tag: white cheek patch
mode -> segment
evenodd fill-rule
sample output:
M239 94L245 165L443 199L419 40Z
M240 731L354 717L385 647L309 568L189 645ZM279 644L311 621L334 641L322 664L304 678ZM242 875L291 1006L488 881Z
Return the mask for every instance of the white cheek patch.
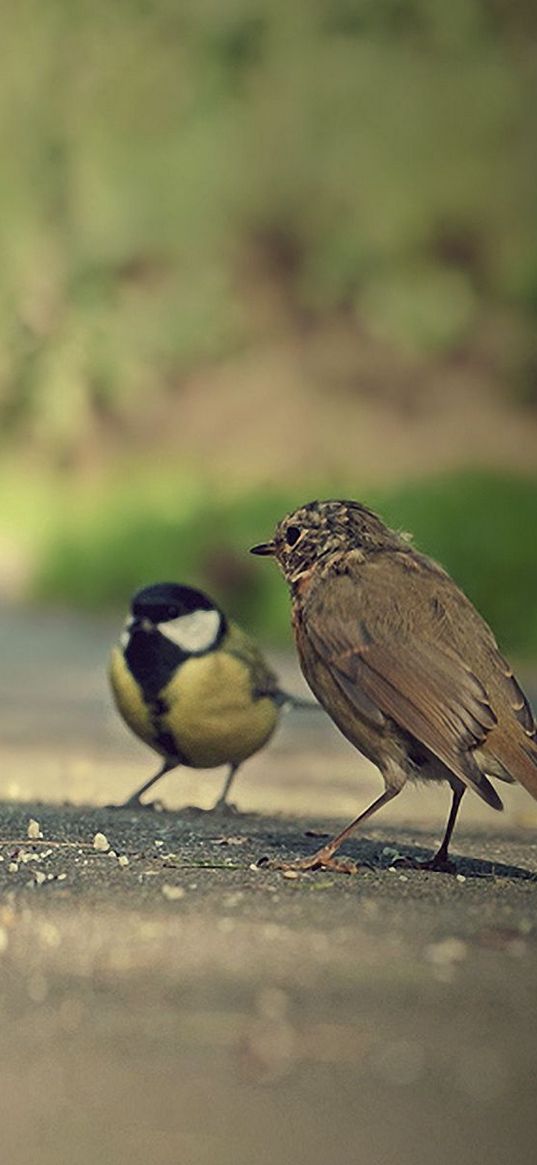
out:
M131 631L133 620L129 618L125 623L119 639L120 644L122 648L126 649L129 643L130 639Z
M158 631L186 653L200 653L208 650L216 643L221 625L221 616L217 610L206 610L200 609L193 612L159 624Z

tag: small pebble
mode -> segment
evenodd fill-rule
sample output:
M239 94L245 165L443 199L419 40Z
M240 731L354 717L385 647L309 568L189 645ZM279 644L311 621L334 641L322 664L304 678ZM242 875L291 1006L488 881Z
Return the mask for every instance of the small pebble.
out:
M185 891L183 887L172 885L173 884L164 883L162 887L162 895L169 901L177 901L181 899L185 896Z
M30 819L28 823L27 830L27 837L30 839L39 839L43 837L43 834L40 828L40 824L34 819Z
M299 879L299 873L294 870L283 870L282 873L283 878L294 881Z
M34 876L35 884L40 885L44 883L47 879L47 875L41 870L36 870Z
M128 855L120 854L117 859L119 867L127 867L129 864L129 860Z
M96 851L101 852L106 852L110 849L110 845L108 840L106 836L101 832L97 832L94 836L93 841L93 847Z
M13 873L17 872L19 868L19 866L17 862L12 861L8 865L8 872Z
M456 881L460 883L465 883L467 877L461 874L457 874L456 877Z

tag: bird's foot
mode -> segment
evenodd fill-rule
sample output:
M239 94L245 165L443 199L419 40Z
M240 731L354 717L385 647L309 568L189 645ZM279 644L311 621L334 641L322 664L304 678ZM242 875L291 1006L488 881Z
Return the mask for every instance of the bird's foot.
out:
M336 859L329 853L323 854L322 850L308 857L286 862L278 859L260 858L256 865L260 868L280 871L284 873L294 872L298 873L305 872L315 872L319 870L327 870L335 873L349 875L358 873L360 866L350 859Z
M211 808L208 812L229 817L237 817L243 815L236 805L233 803L228 802L220 798Z
M399 868L407 868L419 870L428 870L452 875L457 873L457 867L456 863L446 856L440 853L438 853L427 859L421 859L409 856L402 857L395 860L393 865Z
M111 803L104 806L107 810L121 810L126 809L140 811L163 812L165 808L164 804L158 800L147 802L142 802L136 795L122 802L118 803Z

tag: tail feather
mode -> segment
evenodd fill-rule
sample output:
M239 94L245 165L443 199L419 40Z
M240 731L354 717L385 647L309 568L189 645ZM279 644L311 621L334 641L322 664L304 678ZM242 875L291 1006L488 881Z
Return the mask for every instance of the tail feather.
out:
M461 766L457 775L462 776L466 784L472 788L490 807L499 811L503 810L503 803L496 790L487 777L477 766L470 762L469 755L461 761Z
M277 702L282 706L288 706L300 710L319 710L321 707L317 701L298 697L281 690L277 694Z
M475 750L473 756L481 771L489 777L492 777L506 783L512 784L516 783L515 779L502 763L497 758L489 753L485 753L481 750Z
M537 748L529 737L527 740L513 743L502 741L494 750L491 746L490 751L495 760L507 770L509 774L529 792L537 800Z

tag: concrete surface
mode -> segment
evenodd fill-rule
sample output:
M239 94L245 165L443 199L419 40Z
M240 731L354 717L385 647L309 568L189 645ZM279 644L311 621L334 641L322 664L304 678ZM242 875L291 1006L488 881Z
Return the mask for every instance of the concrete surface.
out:
M178 808L186 804L209 805L216 797L223 774L170 774L156 790L165 812L106 809L142 781L154 765L151 753L129 737L110 708L102 666L115 625L68 616L19 613L1 617L0 736L4 742L0 815L0 1106L3 1160L23 1165L119 1165L157 1160L162 1165L320 1165L328 1160L397 1165L426 1162L530 1165L535 1153L537 1042L537 806L520 790L509 790L502 816L467 796L455 840L458 877L399 868L397 854L423 854L438 841L450 797L443 790L407 790L347 850L366 866L354 878L323 873L290 878L254 867L261 854L299 854L320 843L311 834L349 818L379 790L379 779L319 714L290 714L271 747L244 767L234 796L244 814L225 818ZM292 658L276 661L288 684L301 688ZM93 848L97 833L104 834L112 852Z

